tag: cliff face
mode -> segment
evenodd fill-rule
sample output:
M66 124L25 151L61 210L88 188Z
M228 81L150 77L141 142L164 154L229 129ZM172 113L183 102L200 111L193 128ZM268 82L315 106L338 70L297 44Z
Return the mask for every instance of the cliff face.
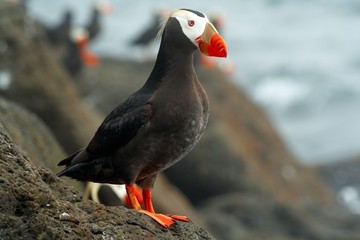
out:
M168 229L164 229L148 217L134 210L129 210L124 207L108 207L89 201L82 201L81 193L58 178L50 170L40 167L35 167L30 160L13 142L0 124L0 233L1 239L185 239L214 239L209 233L192 223L180 222Z

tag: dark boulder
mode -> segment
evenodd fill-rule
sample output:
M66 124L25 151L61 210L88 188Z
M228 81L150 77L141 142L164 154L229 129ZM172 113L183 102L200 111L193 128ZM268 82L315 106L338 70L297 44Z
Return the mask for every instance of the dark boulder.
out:
M33 163L39 166L47 167L55 171L60 169L57 165L58 160L64 158L66 155L47 126L33 113L4 98L0 97L0 121L15 143L20 146L23 151L32 159Z
M207 215L209 229L217 239L229 240L236 239L272 239L276 240L280 239L297 240L303 239L310 240L356 240L360 235L360 229L357 227L360 222L360 216L351 216L339 206L329 205L314 204L310 206L295 206L288 204L281 203L266 196L250 195L246 195L234 193L212 198L210 201L206 202L202 208L201 212Z
M57 166L59 159L63 159L66 155L48 127L33 113L4 98L0 97L0 121L13 140L32 161L35 165L49 168L54 172L59 172L61 168ZM67 178L65 181L74 186L79 190L83 190L83 183Z
M349 212L356 214L360 214L360 157L356 156L350 159L345 159L341 161L316 166L317 171L327 184L336 196L338 201L349 210Z

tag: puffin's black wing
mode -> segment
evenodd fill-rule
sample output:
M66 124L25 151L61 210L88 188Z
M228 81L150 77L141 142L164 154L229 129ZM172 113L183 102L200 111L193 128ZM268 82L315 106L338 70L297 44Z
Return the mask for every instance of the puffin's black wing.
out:
M134 102L138 102L140 98L136 98L129 101L129 100L112 111L106 118L97 131L95 135L87 147L78 151L67 158L58 163L58 166L65 165L68 167L81 162L90 162L96 159L110 155L118 149L128 143L149 121L153 115L153 108L151 104L147 103L138 107L134 106ZM60 173L66 172L66 168Z
M136 108L123 114L124 108L116 109L106 118L97 131L94 137L91 141L86 149L89 153L98 156L105 156L111 154L121 147L128 143L149 121L153 115L153 109L152 104L148 103L140 107Z
M60 24L52 28L46 28L47 37L52 44L57 45L65 44L68 38L70 30L72 23L73 15L72 17L72 12L68 10L69 11L66 11L62 20Z

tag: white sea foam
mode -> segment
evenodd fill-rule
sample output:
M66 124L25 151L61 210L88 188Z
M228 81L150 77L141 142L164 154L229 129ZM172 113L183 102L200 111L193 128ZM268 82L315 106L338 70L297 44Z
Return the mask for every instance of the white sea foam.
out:
M0 90L7 90L10 86L12 80L12 76L11 73L5 70L0 70Z

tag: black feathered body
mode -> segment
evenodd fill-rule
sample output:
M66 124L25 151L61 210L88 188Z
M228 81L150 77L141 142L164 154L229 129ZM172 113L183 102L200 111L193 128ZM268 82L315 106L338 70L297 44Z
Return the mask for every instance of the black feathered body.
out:
M176 19L170 19L164 31L162 41L156 63L150 77L142 88L129 97L126 101L111 112L99 128L88 147L62 161L60 165L68 166L60 175L70 176L79 180L120 184L138 183L143 189L152 187L156 174L169 167L184 157L195 145L203 133L206 126L209 114L208 100L205 92L196 76L193 66L193 54L195 47L182 32Z
M82 70L84 65L80 55L80 50L76 43L72 39L68 39L66 43L65 50L64 54L62 58L62 63L64 67L69 74L74 77L78 75Z
M73 17L71 12L70 11L66 11L61 22L57 26L50 28L46 28L46 32L48 39L49 40L51 44L60 46L61 45L65 44L69 37L69 34L71 27Z

